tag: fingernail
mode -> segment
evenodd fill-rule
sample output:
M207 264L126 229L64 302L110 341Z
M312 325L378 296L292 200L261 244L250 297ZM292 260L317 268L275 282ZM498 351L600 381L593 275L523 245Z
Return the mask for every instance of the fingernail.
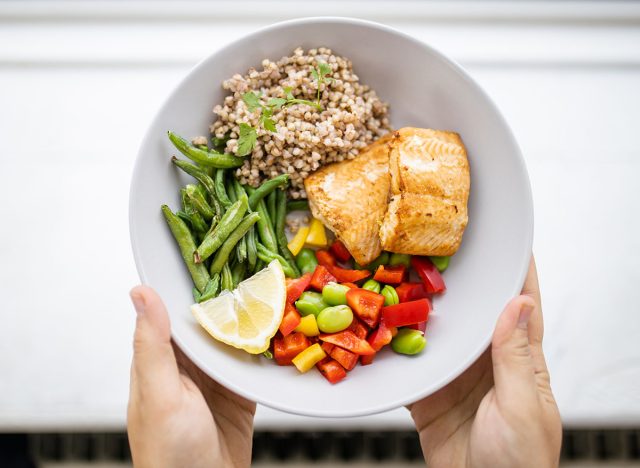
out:
M533 306L528 303L523 303L521 306L517 327L523 329L527 329L528 323L533 310Z
M145 307L145 302L143 296L135 292L131 292L130 295L133 304L137 314L140 315L144 313Z

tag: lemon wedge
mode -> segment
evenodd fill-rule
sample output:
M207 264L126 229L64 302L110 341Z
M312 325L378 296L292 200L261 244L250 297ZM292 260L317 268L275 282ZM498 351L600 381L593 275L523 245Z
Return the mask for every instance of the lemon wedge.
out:
M279 262L275 259L266 268L249 278L241 282L234 291L224 291L217 297L201 303L192 305L191 310L199 324L214 338L229 345L246 351L252 354L259 354L268 349L271 338L275 335L282 320L286 298L286 289L285 276Z

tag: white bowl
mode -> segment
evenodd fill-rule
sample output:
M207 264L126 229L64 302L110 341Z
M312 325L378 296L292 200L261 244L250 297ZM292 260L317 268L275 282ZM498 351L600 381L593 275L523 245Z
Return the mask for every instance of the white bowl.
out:
M173 339L202 370L234 392L265 405L296 414L325 417L350 417L380 412L411 403L438 390L468 368L489 344L497 317L508 300L519 293L526 272L532 245L533 215L530 187L525 164L511 131L493 102L462 68L432 48L396 30L372 22L343 18L308 18L271 25L226 46L197 65L172 92L148 128L138 155L130 192L130 231L136 265L142 282L155 288L165 301L171 317ZM190 180L172 165L169 158L175 151L165 135L169 129L187 137L207 134L214 105L223 101L222 81L253 66L258 67L264 58L277 59L291 53L298 45L307 49L324 45L351 59L360 80L374 88L382 99L389 102L393 127L412 126L451 130L460 133L468 151L471 170L471 191L469 203L469 222L461 247L444 276L448 291L434 301L435 310L429 320L426 350L413 358L395 354L390 350L382 351L371 366L355 368L344 381L332 386L316 371L302 375L293 367L281 367L262 357L253 356L215 341L196 322L190 312L192 283L159 209L166 202L176 210L179 205L178 188Z

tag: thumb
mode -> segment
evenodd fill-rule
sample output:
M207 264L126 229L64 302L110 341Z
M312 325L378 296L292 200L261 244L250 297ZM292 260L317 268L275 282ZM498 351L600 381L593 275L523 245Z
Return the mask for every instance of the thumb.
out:
M171 342L170 323L167 311L161 299L153 289L145 286L137 286L131 290L130 296L135 308L137 315L134 337L134 347L132 369L132 380L138 388L146 394L153 394L155 389L162 389L166 391L171 384L179 382L179 374Z
M511 401L515 404L520 405L523 399L532 398L536 396L535 370L531 353L529 327L529 320L536 305L532 298L525 296L518 296L509 302L500 316L496 325L492 341L492 356L496 396L500 402L507 404Z

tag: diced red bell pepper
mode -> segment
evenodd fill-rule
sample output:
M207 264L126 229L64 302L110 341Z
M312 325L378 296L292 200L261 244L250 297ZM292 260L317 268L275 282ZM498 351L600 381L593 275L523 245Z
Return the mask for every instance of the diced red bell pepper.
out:
M292 304L288 302L285 302L285 306L283 318L280 324L279 329L283 336L287 336L300 324L301 318L300 314Z
M321 345L321 347L325 352L329 356L334 347L334 345L330 343L324 342Z
M338 261L343 262L347 262L351 257L350 253L346 247L340 240L336 239L329 248L331 252Z
M293 279L289 278L286 279L287 297L287 302L294 303L307 288L308 288L311 281L312 275L311 273L306 273L298 278Z
M424 284L425 288L428 293L439 293L445 291L446 287L443 279L440 273L434 264L427 257L411 256L411 264L420 277Z
M310 286L319 291L322 291L323 287L330 282L336 282L337 280L329 271L326 267L322 265L318 265L312 275L310 282Z
M351 324L347 329L352 331L357 337L362 339L366 339L369 329L365 324L361 322L358 318L354 317Z
M403 282L395 288L399 298L399 302L406 302L428 297L428 294L425 289L423 283L413 282Z
M424 335L425 334L427 321L423 321L416 324L409 325L408 328L410 328L418 330Z
M337 265L337 261L335 257L328 250L322 249L318 249L315 253L319 264L324 266L330 268Z
M334 359L348 371L354 368L357 363L358 359L358 355L352 352L337 346L334 346L330 354L330 356Z
M382 309L382 319L388 327L396 326L395 327L411 325L421 322L426 321L429 313L431 309L431 305L429 300L425 298L414 301L406 302L384 307Z
M356 282L367 277L372 274L367 270L358 270L346 269L335 266L330 268L330 271L340 283L349 282Z
M391 266L379 265L374 275L373 279L379 282L387 284L399 284L404 280L406 268L405 265L399 265Z
M346 377L346 371L339 363L334 360L329 358L326 358L316 364L316 366L321 373L330 383L334 384Z
M310 346L310 341L302 332L295 332L281 338L274 338L274 358L278 365L291 365L292 359L305 349Z
M337 333L329 334L320 334L320 340L336 345L360 355L366 355L376 353L366 340L359 338L351 331L347 329Z
M341 284L350 288L351 289L357 289L358 287L359 286L355 284L350 282L344 282L346 283L341 283Z
M349 306L357 316L371 328L375 328L378 323L380 315L380 311L384 304L385 300L384 296L375 292L363 289L351 289L346 292L346 299Z
M393 338L395 327L388 327L382 319L378 328L372 332L367 341L376 352L380 351L383 347L389 344ZM371 364L374 358L375 354L374 355L362 356L361 359L361 364L366 365Z

